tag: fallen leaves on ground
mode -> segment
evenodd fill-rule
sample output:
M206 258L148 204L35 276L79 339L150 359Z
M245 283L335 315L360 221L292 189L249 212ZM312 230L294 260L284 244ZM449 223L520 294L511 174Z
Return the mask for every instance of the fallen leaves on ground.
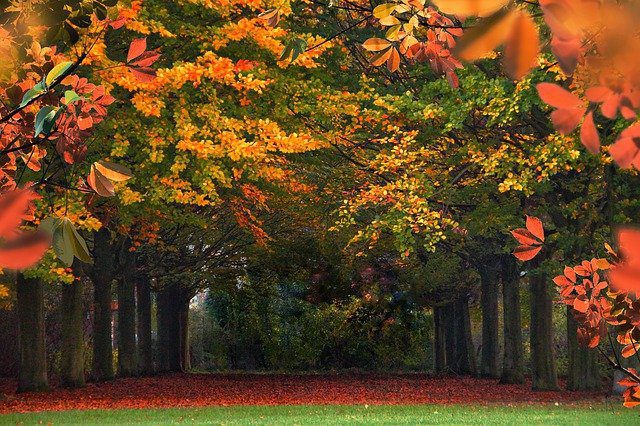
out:
M82 389L73 390L57 389L51 392L15 394L16 380L0 379L0 413L98 409L192 407L196 406L339 404L343 405L454 404L529 403L534 404L557 403L571 403L601 400L605 394L593 392L548 391L532 392L529 385L503 385L494 380L465 377L436 377L424 374L313 374L291 375L257 374L174 374L144 378L130 378L89 385Z

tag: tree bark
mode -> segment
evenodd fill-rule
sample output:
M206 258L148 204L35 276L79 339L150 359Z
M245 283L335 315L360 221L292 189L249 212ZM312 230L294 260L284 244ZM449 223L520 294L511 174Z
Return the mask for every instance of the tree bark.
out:
M456 366L458 357L456 344L455 327L455 315L452 303L449 303L443 307L443 312L446 356L445 370L448 372L458 373Z
M439 306L434 306L433 309L434 333L434 372L437 374L441 374L445 372L446 368L446 346L445 342L446 340L445 333L444 314L443 307Z
M61 347L60 382L63 387L72 388L79 388L85 386L84 355L84 334L83 283L81 274L74 273L75 277L73 284L62 284L61 313ZM75 267L73 271L79 271Z
M543 272L535 271L530 275L531 309L530 344L531 350L532 390L558 390L557 373L553 345L552 299L551 293L548 288L547 275Z
M482 321L482 341L481 360L479 370L479 374L483 377L488 377L495 378L499 377L499 329L498 293L499 289L497 277L497 269L495 264L485 264L479 270L481 281L481 299Z
M504 346L503 365L500 383L509 384L520 384L524 383L524 355L522 332L522 325L520 301L520 275L515 258L509 254L502 260L502 280L504 331Z
M457 359L454 369L460 374L464 374L475 375L477 372L475 354L472 338L470 317L469 312L468 297L462 296L455 301L454 309L456 344L456 351Z
M581 345L578 340L577 333L578 325L574 317L572 308L567 305L567 335L568 357L567 390L576 391L594 391L601 390L602 386L602 381L597 363L598 357L598 352L594 349L590 349Z
M179 313L180 327L180 362L182 371L189 371L191 368L190 341L189 330L189 300L183 301L182 299Z
M20 367L18 392L40 391L49 390L47 371L44 307L44 294L43 283L40 279L32 278L27 278L19 272L17 279L17 300L16 307L18 312L20 344Z
M178 372L182 371L181 360L180 330L180 306L179 299L180 293L177 284L171 284L158 293L159 334L159 342L160 370L164 372Z
M151 303L151 290L149 277L144 275L137 278L136 282L137 300L137 323L138 345L138 370L141 375L149 375L153 374L152 330Z
M125 276L118 280L117 292L118 298L118 359L119 375L123 377L128 377L136 375L137 370L136 343L136 327L135 284L129 275L125 273Z
M94 265L91 269L90 276L94 285L93 348L92 369L91 376L96 382L114 379L113 358L112 325L112 284L114 269L114 255L110 241L109 231L104 228L94 234Z

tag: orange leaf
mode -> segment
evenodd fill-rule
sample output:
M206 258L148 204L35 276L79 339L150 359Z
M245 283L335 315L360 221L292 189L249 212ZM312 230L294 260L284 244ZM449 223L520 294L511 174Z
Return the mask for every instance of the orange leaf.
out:
M389 58L390 57L392 52L390 51L393 49L387 49L386 51L380 52L374 55L371 59L371 64L374 66L379 66L386 62Z
M528 73L530 69L534 66L539 52L539 41L537 28L531 16L525 13L519 12L511 27L506 43L504 58L504 66L509 76L515 79L519 79Z
M488 54L505 41L516 15L511 9L499 12L487 19L482 21L477 25L466 31L462 37L458 39L458 42L454 50L454 55L462 59L469 61L478 59Z
M590 305L588 300L584 300L582 299L576 298L573 303L573 308L577 311L581 313L586 313L588 310Z
M579 97L556 84L550 83L541 83L537 85L537 90L541 99L546 103L556 108L565 109L579 108L583 104Z
M394 72L398 70L400 62L400 57L398 52L396 48L394 47L395 48L391 48L391 54L387 62L387 67L390 72Z
M38 195L30 189L16 189L0 195L0 237L7 238L11 238L22 221L26 212L29 208L31 201L38 198Z
M599 153L600 149L600 139L593 118L593 113L589 112L586 117L582 125L580 134L582 143L591 153L595 154Z
M92 165L87 181L89 185L94 191L100 195L105 197L109 197L115 195L113 183L103 175L96 169L95 165Z
M384 39L380 38L370 38L363 43L363 47L369 51L375 52L383 50L389 47L391 44L390 42Z
M539 243L538 239L528 230L523 228L519 228L510 232L513 236L520 244L525 245L531 245Z
M127 56L127 62L131 62L134 59L141 55L146 49L147 43L145 38L139 38L133 40L130 45Z
M487 16L505 6L508 2L508 0L433 0L433 2L441 12L452 15L473 16Z
M522 261L527 261L533 259L540 251L542 247L540 246L527 246L523 245L519 246L514 250L513 255L517 258Z
M544 242L545 239L543 225L540 219L536 217L526 216L526 226L529 231L536 237L541 241Z
M31 233L26 233L0 247L0 267L12 269L22 269L27 268L33 265L41 259L44 253L50 245L50 236L44 232L33 232Z

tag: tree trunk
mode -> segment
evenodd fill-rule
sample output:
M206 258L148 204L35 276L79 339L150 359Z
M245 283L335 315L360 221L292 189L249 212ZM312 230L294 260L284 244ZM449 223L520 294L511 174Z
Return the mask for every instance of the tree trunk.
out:
M466 374L473 375L477 374L475 352L472 340L470 315L469 314L468 298L465 295L456 300L454 312L455 319L456 353L458 357L455 368L459 374Z
M138 367L140 375L149 375L153 374L152 330L151 303L151 290L148 276L142 275L136 280L137 302L137 323L138 345Z
M567 390L576 391L596 391L601 389L602 385L602 381L597 363L598 355L597 350L584 347L578 342L577 332L578 326L573 314L573 309L567 305L567 335L568 357Z
M180 293L177 285L171 284L158 293L159 334L159 341L160 370L164 372L177 372L182 371L181 364L180 325L180 303L179 299Z
M531 304L530 338L531 356L532 386L533 390L554 390L558 389L557 375L553 345L552 299L548 286L546 273L542 272L532 272L530 278Z
M504 319L504 351L502 372L500 383L509 384L520 384L524 383L524 365L521 312L520 303L520 276L516 261L513 256L509 255L503 259L502 266L503 317Z
M60 382L63 387L74 388L79 388L85 386L84 356L84 334L83 283L81 274L74 274L75 278L73 284L62 284L61 315L61 345Z
M445 355L446 365L445 370L449 372L458 373L456 368L458 357L456 344L455 327L455 315L452 303L449 303L443 307L445 341L446 357Z
M481 267L479 271L481 279L481 299L482 321L482 342L481 359L479 373L482 377L488 377L495 378L499 377L499 329L498 292L499 290L496 267L492 263Z
M182 300L179 313L180 327L180 359L182 371L189 371L191 368L190 343L189 330L189 300L186 301Z
M137 362L136 355L137 350L136 345L136 327L135 284L129 275L126 273L124 277L118 280L117 292L118 298L118 358L119 376L126 377L134 376L136 373Z
M20 367L18 392L41 391L49 389L47 373L44 309L44 295L43 282L39 279L26 277L20 273L17 278L17 300L16 307L18 312L20 344Z
M94 234L94 265L91 269L91 277L94 287L93 353L91 377L96 381L112 380L114 376L113 359L112 326L112 284L114 268L114 254L111 247L109 231L104 228Z
M445 333L444 314L443 307L439 306L434 306L433 309L434 333L434 373L440 374L444 373L446 368L446 346L445 342L446 340Z

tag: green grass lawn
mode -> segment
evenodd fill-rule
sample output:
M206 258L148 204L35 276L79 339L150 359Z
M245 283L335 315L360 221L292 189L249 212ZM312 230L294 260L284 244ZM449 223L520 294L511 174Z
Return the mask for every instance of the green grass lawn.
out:
M602 405L573 407L553 406L438 406L434 405L410 406L259 406L212 407L179 409L104 410L54 412L0 415L0 425L16 424L84 424L197 424L230 425L262 424L277 425L380 424L518 424L523 426L533 424L558 425L640 425L640 410L626 409L617 405Z

